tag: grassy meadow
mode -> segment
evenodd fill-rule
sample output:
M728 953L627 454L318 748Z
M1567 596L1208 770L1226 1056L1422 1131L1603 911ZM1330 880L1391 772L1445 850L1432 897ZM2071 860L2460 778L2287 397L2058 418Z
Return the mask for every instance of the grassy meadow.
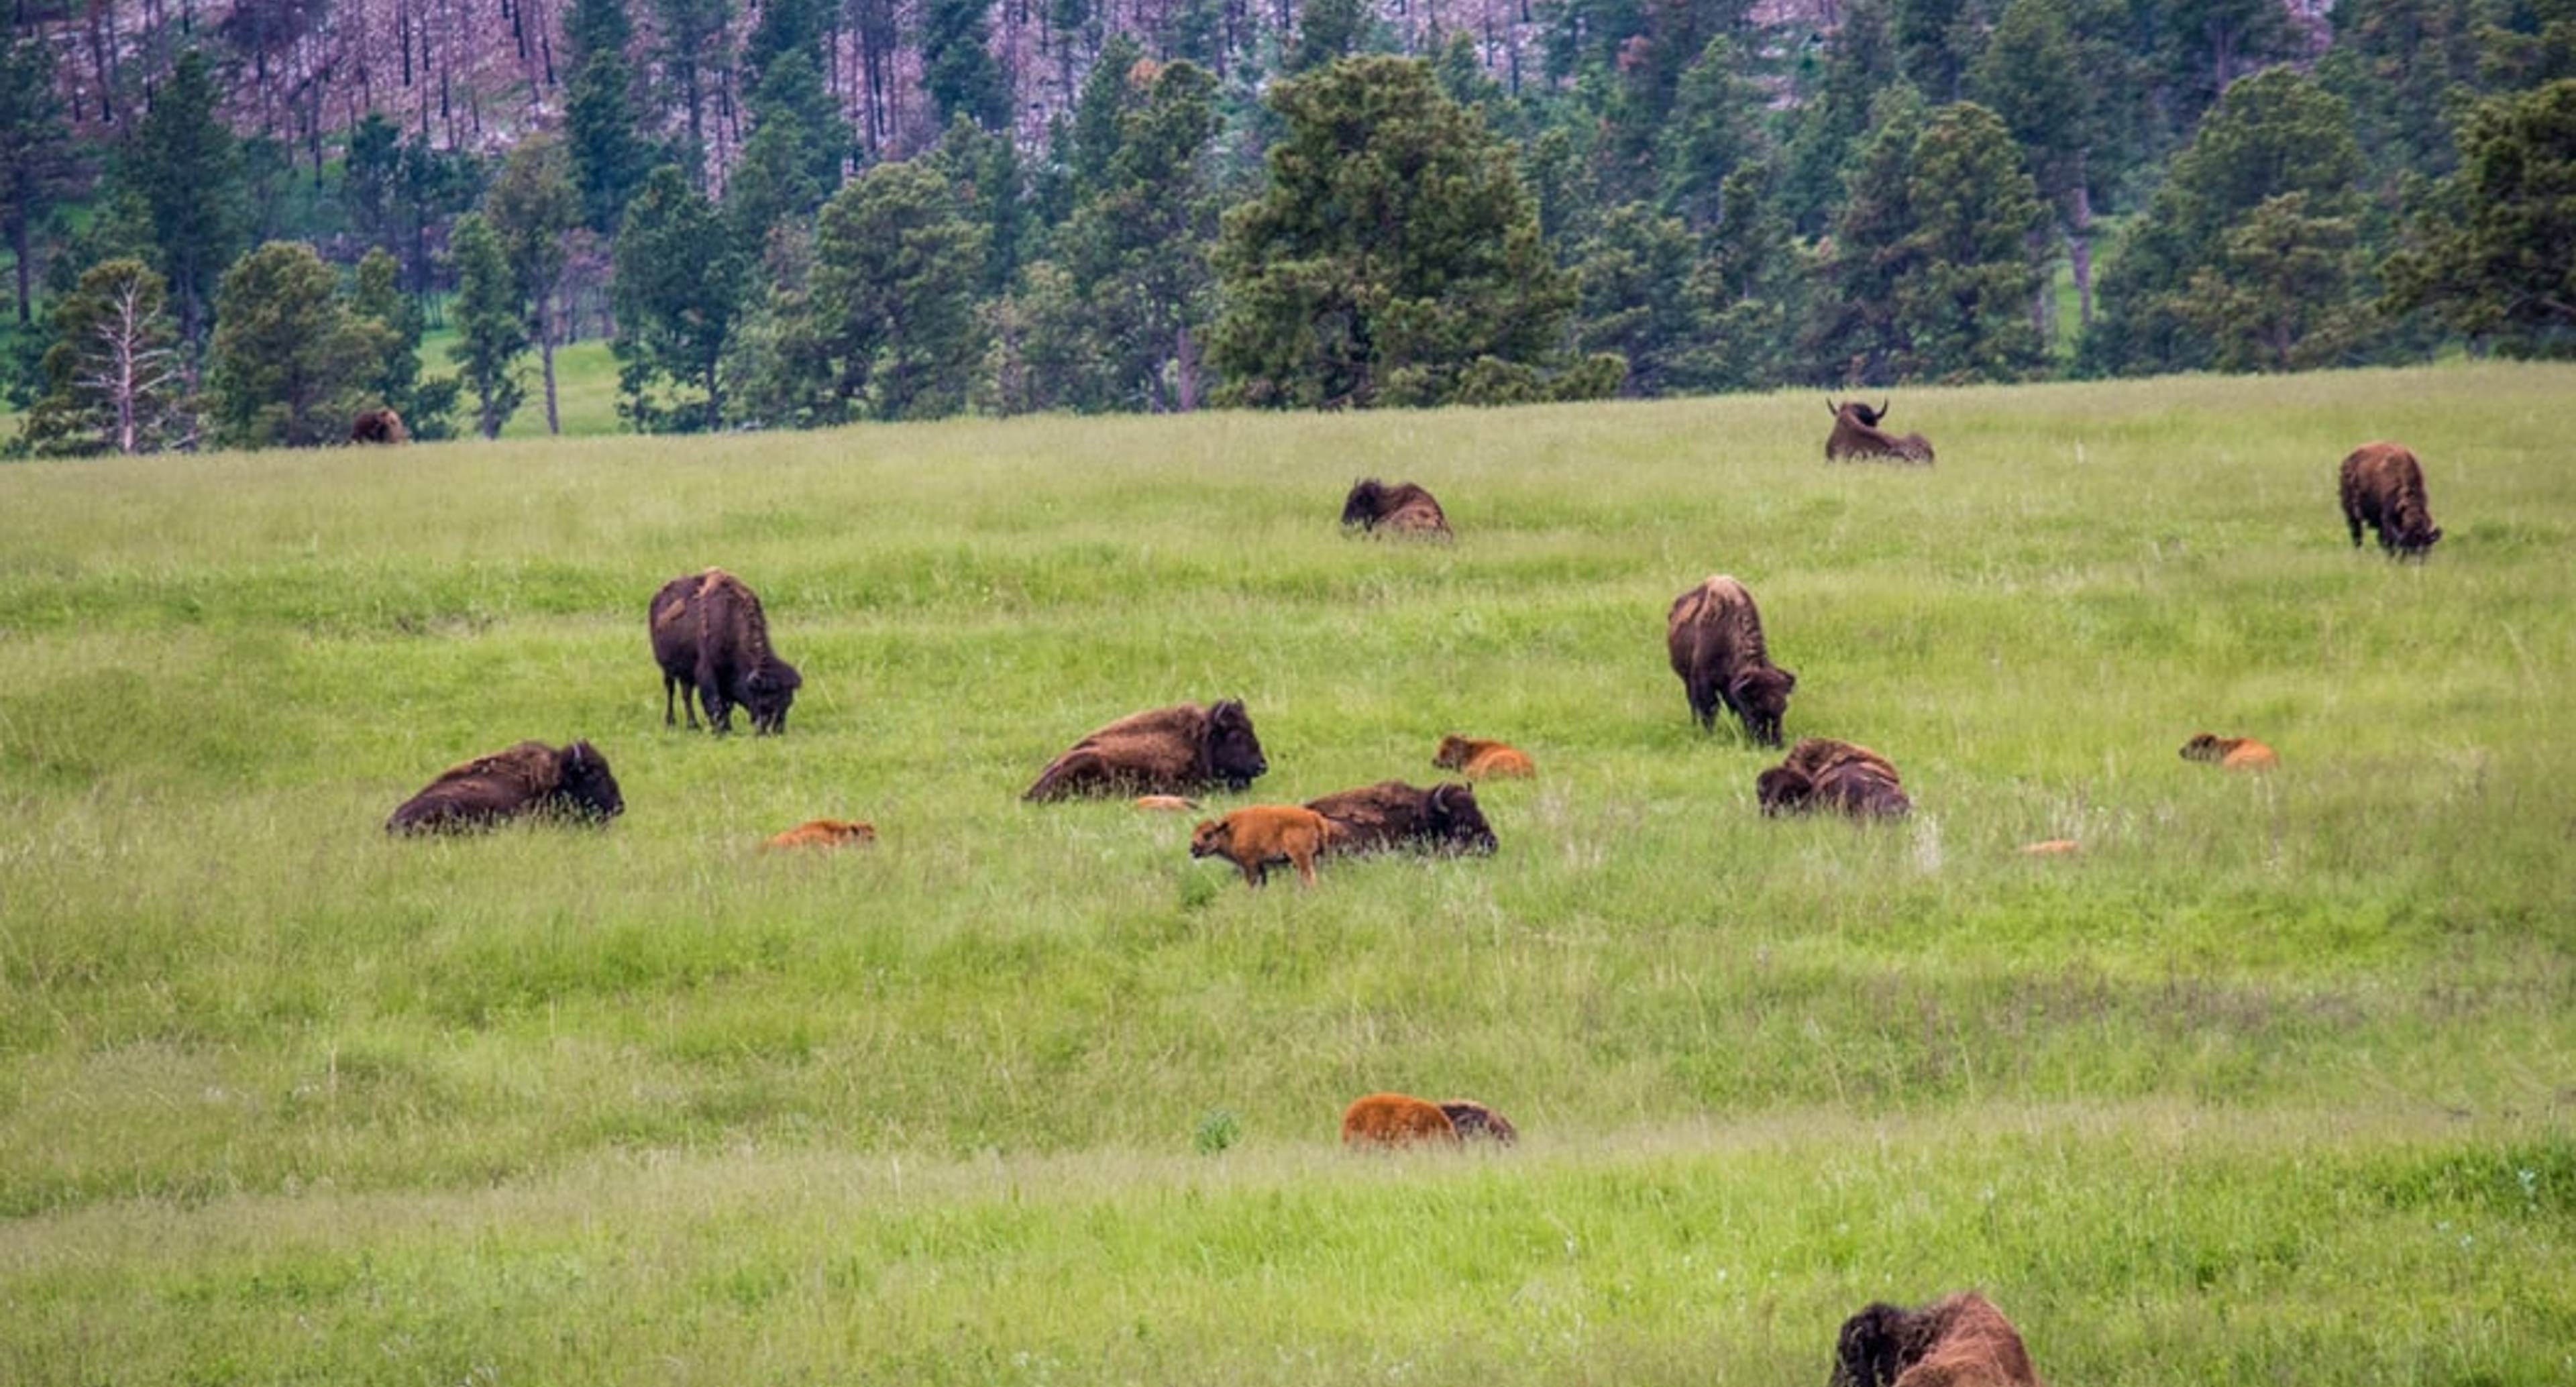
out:
M2576 478L2562 436L2576 368L2485 365L2293 377L1904 392L1889 423L1935 439L1938 467L1827 466L1816 395L1362 416L983 421L710 439L603 438L0 467L0 1382L16 1383L1819 1383L1851 1310L1977 1285L2017 1320L2048 1382L2562 1383L2576 1378ZM1019 790L1080 733L1138 707L1244 697L1272 766L1241 802L1295 800L1391 776L1427 784L1445 731L1511 739L1541 774L1478 791L1503 847L1491 860L1330 862L1313 891L1186 857L1187 823L1113 803L1027 806ZM1693 727L1662 647L1671 596L1715 570L1745 579L1798 686L1786 732L1861 740L1897 762L1919 810L1903 825L1763 821L1751 790L1763 751ZM643 608L660 581L714 563L751 582L806 683L783 739L666 732ZM388 842L383 816L444 765L522 739L578 736L610 758L629 810L608 828ZM2333 495L2336 460L2374 436L2415 447L2446 539L2420 567L2349 548ZM1378 1088L1490 1101L1525 1135L1508 1153L1347 1157L1334 1144L1341 1105ZM1448 547L1345 539L1332 522L1359 474L1424 481L1460 534ZM779 858L760 838L818 814L873 819L875 848ZM2198 729L2271 742L2282 770L2235 777L2175 755Z

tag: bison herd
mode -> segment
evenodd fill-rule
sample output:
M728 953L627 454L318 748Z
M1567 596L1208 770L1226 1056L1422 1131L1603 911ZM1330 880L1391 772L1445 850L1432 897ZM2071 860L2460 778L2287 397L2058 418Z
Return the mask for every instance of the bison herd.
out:
M1498 841L1467 782L1422 787L1391 779L1294 804L1252 804L1195 824L1190 857L1226 859L1256 888L1281 864L1312 885L1319 859L1372 852L1493 853ZM774 650L760 599L734 575L713 567L666 582L648 603L648 630L665 697L665 723L727 732L739 707L757 735L783 734L802 676ZM1199 791L1241 792L1270 768L1244 702L1223 700L1142 710L1089 733L1051 761L1022 795L1031 802L1127 795L1140 809L1189 812ZM2035 1384L2019 1334L1983 1296L1961 1292L1915 1310L1873 1303L1842 1325L1832 1374L1836 1387L1929 1387L1936 1383ZM1796 674L1773 663L1755 597L1737 578L1719 573L1680 594L1667 609L1667 654L1698 726L1712 731L1722 709L1757 743L1777 748ZM600 823L623 812L622 793L603 756L586 740L559 747L531 741L451 767L395 810L385 827L395 834L471 830L523 815ZM1823 811L1865 820L1903 817L1912 806L1892 761L1851 741L1808 736L1755 778L1756 801L1765 816ZM2355 548L2367 523L2389 555L2422 560L2443 532L2431 522L2419 460L2396 443L2369 442L2342 460L2338 493ZM1517 1141L1514 1125L1482 1103L1378 1093L1354 1101L1343 1114L1342 1141L1351 1148ZM1349 489L1340 522L1360 533L1453 539L1441 504L1421 485L1365 479ZM1835 421L1825 449L1828 460L1880 458L1930 465L1934 451L1921 435L1892 436L1879 427L1887 406L1827 402ZM1432 764L1472 780L1534 774L1532 758L1503 742L1449 735L1437 746ZM2183 746L2182 757L2242 770L2275 766L2278 755L2259 741L2200 732ZM874 842L872 824L819 818L775 836L768 845L781 848ZM401 441L399 417L362 416L353 441ZM2024 851L2071 852L2076 844L2056 839Z

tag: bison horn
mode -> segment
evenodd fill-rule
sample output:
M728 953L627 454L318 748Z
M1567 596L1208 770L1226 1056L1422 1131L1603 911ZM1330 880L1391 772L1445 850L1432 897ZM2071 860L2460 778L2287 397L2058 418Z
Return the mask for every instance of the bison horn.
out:
M1884 399L1876 412L1883 419L1889 408L1890 401Z
M1829 413L1839 418L1840 409L1829 395L1825 399Z

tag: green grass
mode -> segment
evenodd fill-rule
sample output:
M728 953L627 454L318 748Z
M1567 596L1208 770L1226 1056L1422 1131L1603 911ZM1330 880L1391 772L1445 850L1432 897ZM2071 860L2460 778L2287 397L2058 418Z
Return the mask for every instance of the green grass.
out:
M590 437L619 433L623 426L617 414L618 368L605 339L591 339L565 344L555 351L559 421L565 437ZM525 360L525 400L501 430L504 439L547 437L543 381L536 355L531 351ZM426 333L420 351L425 376L455 375L457 369L449 352L457 340L452 328ZM460 434L472 436L475 405L469 393L461 398L450 425Z
M2561 1383L2576 1373L2576 854L2566 690L2576 673L2576 485L2556 435L2576 369L2483 367L1902 394L1893 422L1936 439L1938 468L1827 467L1812 395L1419 415L960 422L804 435L482 444L0 469L0 1128L0 1381L1776 1382L1821 1380L1838 1319L1864 1302L1981 1285L2019 1321L2051 1382ZM1505 845L1491 861L1330 863L1318 888L1245 891L1168 817L1015 797L1080 732L1139 706L1225 694L1248 699L1274 768L1245 799L1292 800L1392 775L1423 782L1443 731L1511 738L1542 774L1480 793ZM1692 729L1660 639L1670 596L1721 569L1748 581L1798 685L1787 730L1860 739L1895 758L1920 809L1901 827L1761 820L1754 747ZM664 732L642 607L662 579L713 562L753 582L808 685L783 740ZM522 738L578 735L611 757L631 808L608 830L389 843L382 816L445 763ZM1333 1149L1340 1105L1373 1088L1485 1098L1527 1136L1506 1156L1353 1160ZM2418 449L2447 539L2422 567L2350 550L2332 497L2335 459L2377 435ZM1342 539L1330 522L1362 472L1431 484L1461 535L1445 548ZM876 849L782 861L755 850L765 833L823 814L873 818ZM2174 755L2197 729L2262 735L2285 768L2234 778ZM1217 1109L1241 1121L1229 1150L1197 1151ZM2052 835L2084 841L2074 859L2014 850Z

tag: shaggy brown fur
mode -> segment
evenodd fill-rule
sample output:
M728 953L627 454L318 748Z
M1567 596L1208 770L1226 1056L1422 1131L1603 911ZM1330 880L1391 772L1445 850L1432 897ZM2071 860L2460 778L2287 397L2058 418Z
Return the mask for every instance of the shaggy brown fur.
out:
M1390 780L1313 799L1306 806L1333 820L1346 832L1336 840L1333 852L1359 854L1407 848L1426 851L1490 853L1496 850L1497 839L1480 810L1470 785L1449 782L1426 790L1398 780Z
M775 849L836 846L846 844L867 844L875 842L877 835L873 825L867 822L826 818L811 820L775 835L768 840L766 846Z
M1250 886L1263 886L1270 865L1285 863L1292 866L1305 886L1315 884L1314 858L1344 831L1320 814L1301 806L1255 805L1234 810L1217 820L1202 820L1194 830L1189 854L1195 859L1216 856L1235 862Z
M1468 1099L1441 1100L1438 1106L1450 1120L1462 1140L1484 1139L1506 1147L1517 1142L1517 1129L1500 1114L1484 1104Z
M1356 526L1363 530L1449 538L1454 537L1440 505L1427 490L1409 481L1390 486L1372 478L1356 482L1347 496L1341 523L1346 528Z
M1869 748L1833 739L1807 738L1795 746L1781 764L1764 771L1757 778L1757 798L1765 814L1774 815L1829 809L1857 818L1905 816L1912 808L1893 764Z
M1195 812L1199 807L1197 801L1182 796L1163 794L1137 796L1133 803L1137 809L1152 812Z
M674 725L673 698L675 688L692 730L699 726L692 694L715 732L730 732L732 708L739 704L750 713L756 734L783 733L787 714L801 685L801 674L773 652L759 598L741 581L718 567L673 579L655 593L648 610L648 627L666 695L666 726Z
M2363 444L2340 463L2339 492L2353 547L2360 548L2363 523L2371 525L2383 550L2394 556L2422 559L2443 535L2430 516L2420 463L2411 451L2394 442L2380 441Z
M1749 591L1732 576L1716 575L1678 596L1668 612L1668 650L1672 668L1683 681L1691 711L1704 730L1712 730L1717 710L1722 706L1734 712L1759 744L1780 745L1782 720L1796 675L1769 662L1759 611Z
M1023 797L1031 802L1124 793L1184 794L1219 784L1239 792L1268 768L1246 708L1239 700L1224 700L1210 705L1182 704L1136 713L1090 733L1049 764Z
M1534 764L1526 753L1499 741L1468 738L1454 734L1444 738L1437 749L1433 764L1440 768L1458 770L1472 779L1491 777L1534 775Z
M1889 458L1928 465L1935 461L1932 446L1918 433L1897 437L1877 427L1888 406L1883 402L1876 410L1855 399L1836 405L1829 397L1826 402L1836 421L1824 449L1828 461L1852 458Z
M1872 1304L1846 1321L1840 1330L1830 1387L2040 1387L2019 1333L1992 1303L1976 1292L1959 1292L1912 1311L1881 1302Z
M463 831L488 827L503 820L528 815L604 821L623 812L622 796L604 758L588 741L577 741L559 749L531 741L451 767L393 812L385 827L392 833Z
M352 444L400 444L408 441L408 435L400 414L391 408L379 408L360 412L353 421L349 437Z
M2227 769L2248 770L2270 769L2278 765L2278 754L2270 747L2252 738L2224 738L2202 731L2184 743L2180 753L2183 759L2215 763Z
M1456 1146L1461 1136L1447 1113L1440 1106L1418 1098L1392 1093L1377 1093L1356 1099L1345 1110L1340 1131L1345 1147L1391 1148L1427 1142Z

